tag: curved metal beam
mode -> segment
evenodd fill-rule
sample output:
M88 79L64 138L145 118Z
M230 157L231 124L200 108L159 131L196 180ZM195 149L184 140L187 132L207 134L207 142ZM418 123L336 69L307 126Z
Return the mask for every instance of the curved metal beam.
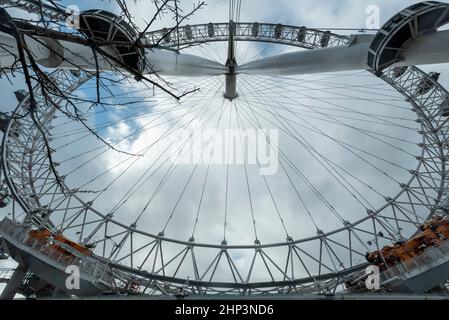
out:
M50 68L79 70L80 69L93 71L97 70L95 55L90 46L72 41L64 40L57 41L49 37L39 37L24 35L26 43L38 63ZM146 48L144 53L147 62L144 67L143 74L152 74L156 72L160 75L193 76L200 76L223 75L227 72L227 68L223 65L217 62L197 56L188 54L183 54L161 48ZM0 68L10 68L15 62L14 56L18 56L18 51L16 39L8 33L7 28L4 28L6 32L0 32L0 40L3 45L0 49ZM119 69L123 69L120 64L100 55L97 60L98 68L103 71L109 71ZM113 46L101 47L107 54L120 61L122 60L120 53L115 50ZM28 23L22 23L21 27L37 31L40 28ZM64 38L65 33L61 32L53 31L52 36L57 37ZM55 53L54 47L58 47L58 52ZM52 46L47 45L50 43L57 43ZM61 59L54 59L55 55Z
M239 66L238 72L251 74L292 75L347 71L354 70L370 69L366 62L368 51L375 36L369 35L358 35L353 37L352 42L348 46L287 53L273 56L255 61ZM425 34L408 44L401 52L401 61L392 66L420 65L444 63L449 63L449 31L439 31Z
M403 58L402 52L407 43L414 41L424 34L430 32L434 32L439 28L449 22L449 4L435 1L428 1L411 5L394 16L384 24L373 40L369 49L367 63L375 72L380 74L386 68L402 60Z
M328 47L343 46L348 44L351 38L350 36L344 36L324 31L302 27L287 25L255 22L251 23L245 22L234 22L235 28L234 41L253 41L287 45L309 49L313 49L319 47ZM207 24L202 24L181 26L170 33L165 29L150 32L146 33L143 42L148 46L158 45L171 48L186 47L207 42L216 42L220 41L224 42L229 40L229 35L230 23L209 23Z

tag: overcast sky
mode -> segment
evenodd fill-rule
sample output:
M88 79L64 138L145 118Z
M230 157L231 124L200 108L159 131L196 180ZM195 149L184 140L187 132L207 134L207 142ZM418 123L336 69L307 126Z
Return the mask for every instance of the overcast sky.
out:
M262 126L267 129L279 128L280 124L267 111L278 110L279 114L292 120L290 129L296 131L300 141L307 141L322 155L347 170L366 184L364 185L347 174L340 172L376 208L384 204L383 196L390 196L399 191L398 185L383 175L382 170L400 181L407 181L408 173L391 164L393 163L412 170L417 164L413 157L419 150L410 141L419 143L419 135L408 127L417 128L417 124L412 122L415 118L400 95L369 74L352 72L334 77L330 75L317 75L283 79L244 77L239 78L240 98L232 104L223 100L216 90L222 88L223 79L170 79L179 92L196 86L202 89L201 93L185 99L180 105L158 92L155 98L142 84L134 83L111 89L117 94L127 94L134 99L152 99L138 105L148 107L139 111L140 116L133 120L115 124L99 130L103 137L112 141L123 138L139 130L143 131L120 143L120 149L137 153L159 137L186 108L206 106L205 112L193 113L182 119L193 130L209 117L209 127L220 121L219 128L226 128L229 119L236 121L230 127L238 128L237 111L241 109L242 124L255 128L248 105L252 105L259 114ZM160 232L170 216L166 230L166 236L186 241L190 236L198 214L198 224L195 241L219 244L223 237L226 166L214 166L209 173L199 216L198 205L208 166L200 166L179 202L177 202L194 166L179 166L149 207L145 209L149 197L156 189L168 164L151 178L146 172L165 146L159 142L146 157L139 161L116 183L95 202L97 210L108 213L123 195L143 175L148 179L130 200L117 211L116 219L129 225L141 211L145 211L138 223L138 227L154 234ZM289 235L296 239L317 235L314 221L321 230L329 231L341 226L341 222L297 175L294 179L301 197L292 188L286 174L281 171L275 176L267 178L271 190L267 189L266 182L257 172L257 166L248 166L252 198L249 202L244 166L233 166L231 171L227 228L227 240L233 244L252 244L255 238L250 206L253 206L259 240L265 243L285 241L284 223ZM416 2L405 0L345 0L257 1L243 0L240 21L280 23L315 28L365 28L367 6L379 6L381 23L402 9ZM312 152L281 130L279 146L325 197L345 220L354 221L366 215L361 205L342 188L316 160ZM80 124L66 123L66 119L58 118L53 145L58 148L57 159L63 161L60 171L67 173L92 157L94 153L68 160L86 150L86 146L99 147L99 142L85 132L66 138L63 133L81 129ZM109 173L84 188L92 191L100 190L118 176L133 160L117 167L127 156L110 150L69 176L70 187L79 187L107 169ZM229 18L227 0L211 1L186 23L226 22ZM5 79L0 80L1 111L10 111L17 105L12 91L26 87L19 75L11 84ZM239 57L248 60L291 49L269 45L239 44ZM129 7L135 23L142 28L152 16L155 9L146 1L130 1ZM135 109L95 115L88 120L99 129L102 125L132 115ZM214 44L189 51L219 61L225 57L226 44ZM82 9L99 8L120 13L115 5L106 2L86 1L62 1L67 5L76 4ZM391 163L364 154L373 166L333 141L330 137L380 156ZM146 130L154 114L179 106L179 110L164 115L161 125L151 130ZM442 73L440 82L448 88L449 65L425 66L426 71L438 71ZM363 107L380 116L381 122L373 122L371 116L356 114L358 120L344 118ZM251 255L235 253L236 263L244 269L249 265ZM154 23L154 30L174 24L168 16ZM91 81L77 93L92 98L94 93ZM182 0L182 7L186 12L192 8L193 2ZM257 280L266 279L267 274L258 269ZM369 132L381 132L385 137L374 139ZM387 118L405 127L386 125ZM312 244L306 248L316 254L317 247ZM385 141L408 152L402 152L388 145ZM293 118L288 109L294 109L298 118ZM313 108L326 108L327 115ZM283 252L273 252L273 256L282 256ZM335 119L343 121L346 125L336 124ZM365 130L363 134L349 125ZM307 213L306 206L313 213L311 218ZM350 100L342 99L344 95L351 96ZM328 136L316 134L321 130ZM85 194L86 200L94 196ZM292 167L286 171L293 174ZM380 193L373 192L367 185ZM303 198L307 205L300 203Z

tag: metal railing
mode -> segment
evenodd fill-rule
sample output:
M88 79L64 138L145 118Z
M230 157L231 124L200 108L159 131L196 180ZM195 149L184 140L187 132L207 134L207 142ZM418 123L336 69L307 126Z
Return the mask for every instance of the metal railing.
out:
M332 33L325 31L295 26L266 23L258 23L234 22L234 41L257 41L283 44L312 49L312 48L342 46L350 44L351 37ZM207 42L222 41L229 41L230 23L225 22L223 23L208 23L204 24L180 26L171 32L167 28L146 33L143 41L145 45L154 45L159 44L165 47L170 47L185 46Z
M436 247L428 248L421 254L414 258L407 261L401 263L381 273L381 282L385 282L393 278L412 272L416 270L422 270L432 263L437 261L442 258L449 256L449 241L447 241L442 244Z
M108 265L105 263L91 258L87 257L83 258L67 253L63 252L55 246L50 246L49 243L43 243L29 237L29 229L15 223L8 219L5 219L0 222L0 234L7 239L11 239L24 245L33 251L37 255L49 259L64 270L69 266L75 266L79 268L80 274L91 278L95 281L100 281L103 285L113 286L114 278L108 271Z
M6 268L0 268L0 283L7 283L12 276L15 270L16 269Z

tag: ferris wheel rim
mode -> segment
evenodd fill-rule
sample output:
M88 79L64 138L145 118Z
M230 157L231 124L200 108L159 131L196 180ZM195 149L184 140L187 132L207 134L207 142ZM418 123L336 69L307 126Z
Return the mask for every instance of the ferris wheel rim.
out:
M231 245L233 244L216 244L186 241L151 233L145 231L125 224L110 217L106 214L102 213L84 201L75 194L73 196L87 208L100 217L105 221L111 222L120 227L154 239L187 246L189 245L199 247L219 249L223 248L230 249L245 249L268 248L283 247L294 244L298 244L321 239L341 232L358 225L368 220L377 215L390 205L389 201L385 201L385 203L376 210L369 212L367 216L350 223L345 226L328 231L321 234L300 239L287 240L283 242L251 244ZM14 191L13 184L6 173L7 167L7 163L3 163L3 170L10 189ZM405 191L406 187L401 187L401 190L394 196L390 198L394 201L399 198ZM13 122L11 122L7 129L7 134L4 135L4 141L6 142ZM406 186L411 184L414 180L417 177L413 175L404 185ZM423 160L419 160L415 170L419 172L419 168L422 166ZM17 107L16 112L25 105L27 101L25 100ZM72 190L65 184L62 180L62 185L68 190ZM14 196L20 199L20 195L15 192ZM414 66L410 67L419 70L419 69ZM6 153L6 148L1 149ZM421 155L425 152L422 149ZM22 201L18 201L21 205ZM28 206L26 207L30 210Z
M132 231L156 240L178 244L186 246L212 248L215 249L255 249L262 248L285 247L289 245L302 243L325 238L349 229L376 216L382 211L390 205L387 201L381 208L359 220L348 225L316 236L290 241L276 243L262 244L235 245L225 244L215 244L185 241L152 234L143 230L131 227L98 211L90 205L88 205L79 197L75 194L76 199L85 205L85 207L103 219L127 230L132 230ZM3 170L8 184L15 193L14 184L11 180L7 171L8 165L6 162L6 157L2 157L3 161ZM5 155L7 141L12 128L13 122L11 121L4 136L4 141L2 145L2 154ZM392 200L399 198L405 191L405 188L401 188L399 192ZM414 66L410 66L411 70L420 72L425 75L427 74ZM351 268L347 267L342 270L332 274L334 276L343 272ZM422 159L418 162L417 169L418 172L424 161ZM417 177L413 174L407 183L410 184ZM23 101L17 108L17 112L27 101ZM444 179L442 179L440 190L444 190ZM272 282L272 285L288 283L287 282ZM438 84L439 88L444 90L449 97L449 95L445 89ZM444 194L439 194L440 203ZM67 190L71 189L63 182L64 186ZM422 156L424 153L424 147L422 150ZM423 129L423 124L420 125Z
M328 31L302 26L286 25L279 23L249 22L215 22L178 26L174 31L167 28L151 31L146 33L143 38L143 45L151 47L156 46L163 48L168 48L175 49L179 47L181 50L189 46L218 42L225 42L229 40L230 29L233 29L234 36L233 40L239 42L256 42L276 44L297 47L305 49L312 49L335 46L341 46L348 45L351 41L351 36L341 35ZM321 42L323 36L326 41Z

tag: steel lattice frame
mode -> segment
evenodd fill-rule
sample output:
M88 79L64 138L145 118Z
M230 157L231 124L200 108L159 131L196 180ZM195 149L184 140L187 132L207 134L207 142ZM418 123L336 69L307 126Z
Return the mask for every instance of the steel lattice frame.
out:
M228 41L229 37L229 30L234 28L234 41L250 41L263 42L293 46L309 49L324 47L330 47L346 45L350 39L350 37L319 30L287 25L263 23L252 23L235 22L231 23L215 23L181 26L170 33L170 29L164 29L150 32L145 35L145 45L157 45L174 48L219 41Z
M284 243L239 245L197 243L192 240L183 241L149 233L116 221L113 216L96 211L93 203L85 203L77 194L78 190L73 190L63 183L58 185L57 180L64 181L64 176L55 177L50 169L44 142L40 132L29 118L11 121L4 137L2 148L2 164L4 176L15 199L36 225L42 223L40 216L44 213L63 215L65 220L70 220L70 227L80 230L82 240L85 224L97 225L96 231L103 233L103 250L96 250L97 258L110 266L119 284L117 291L130 279L139 284L141 294L175 294L181 291L188 294L224 293L234 294L295 293L332 292L352 273L364 268L365 264L354 262L353 257L364 255L354 249L354 243L363 244L359 236L363 231L373 237L378 248L386 241L394 241L394 237L380 236L379 231L400 236L403 225L419 226L425 219L419 213L425 212L426 217L446 209L448 184L446 170L449 143L447 118L442 116L442 108L448 105L449 93L424 72L415 67L410 67L398 76L396 68L390 68L381 77L407 99L416 113L421 126L422 142L420 146L422 150L416 169L410 171L411 178L400 185L401 191L394 197L385 199L385 205L375 211L368 211L366 216L331 232L320 232L314 237L303 239L287 239ZM304 32L304 28L284 26L280 35L275 33L276 25L259 23L259 34L253 35L253 24L239 23L236 28L236 41L261 41L291 45L311 49L323 47L322 39L327 33L308 29L302 42L298 42L298 32ZM178 34L165 41L166 31L162 30L147 34L146 38L149 45L157 43L171 47L228 40L229 24L214 24L214 37L208 33L209 25L190 26L192 37L186 35L186 26L177 30ZM68 71L57 70L51 75L60 85L63 91L72 92L88 80L89 76L83 73L77 75ZM35 92L38 108L38 117L44 130L51 133L51 123L56 109L44 101L37 86ZM249 249L254 252L251 266L245 275L237 266L231 253ZM226 260L234 282L219 282L214 280L216 268L222 259ZM256 283L251 280L252 269L262 267L267 269L272 281ZM214 251L206 268L201 269L197 263L197 257L205 251ZM349 44L350 38L331 34L327 46ZM189 279L177 277L179 267L189 264L194 276ZM301 264L308 277L297 279L293 262ZM140 261L134 261L134 253L145 253L146 258L140 269L136 267ZM110 255L106 255L106 243L113 241L119 244ZM29 100L25 100L17 107L16 114L23 114L27 109ZM273 248L285 250L282 259L272 257L270 252ZM431 84L430 90L423 94L418 93L424 81ZM165 246L176 247L176 254L164 256ZM320 250L318 256L305 248L309 243ZM317 267L310 271L305 261L313 262ZM132 246L139 239L146 244L138 247ZM393 230L385 221L391 221L396 225ZM368 223L373 232L362 230ZM60 99L55 94L54 103L61 103ZM130 250L122 250L126 245ZM125 260L129 266L122 265Z

